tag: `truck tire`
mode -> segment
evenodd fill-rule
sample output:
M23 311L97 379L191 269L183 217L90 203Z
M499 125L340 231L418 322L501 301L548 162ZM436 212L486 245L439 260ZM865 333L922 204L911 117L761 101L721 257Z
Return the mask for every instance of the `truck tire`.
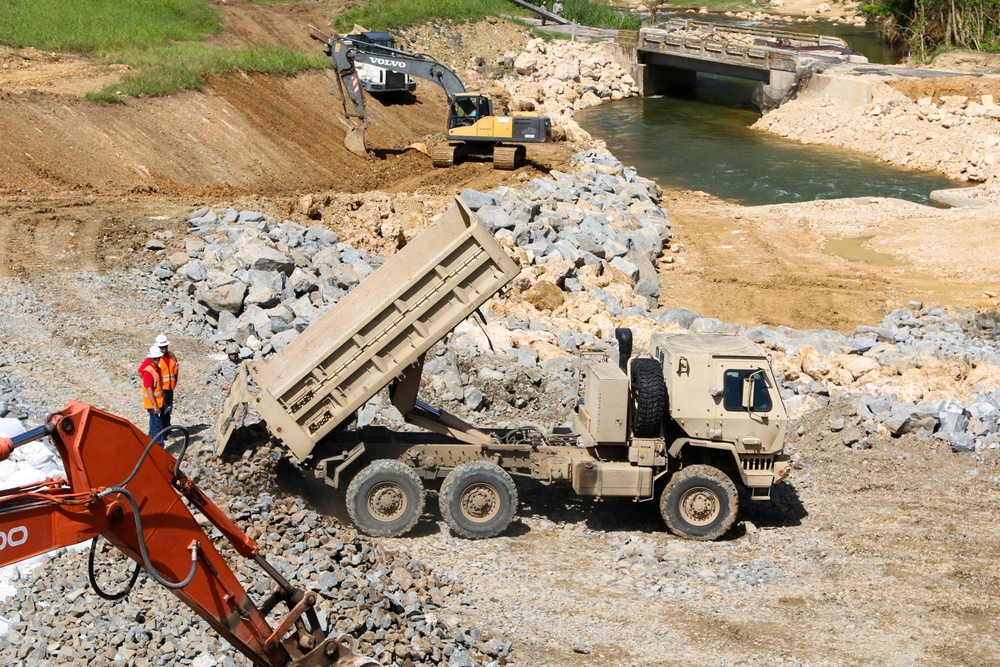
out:
M707 465L691 465L675 473L662 492L660 503L661 514L668 528L678 536L694 540L707 541L719 538L731 528L737 516L738 508L738 496L736 486L728 476L718 469Z
M359 530L367 535L379 537L395 537L403 535L415 526L423 512L425 501L424 487L421 480L414 470L400 461L384 459L374 461L361 470L351 481L346 492L347 511L352 521Z
M497 536L507 528L513 519L518 505L517 489L510 475L497 465L486 461L478 461L458 466L447 475L440 489L439 498L442 516L456 534L469 539L481 539Z
M666 392L661 364L655 358L641 357L631 360L631 390L634 408L632 422L633 437L650 438L659 437L664 416Z

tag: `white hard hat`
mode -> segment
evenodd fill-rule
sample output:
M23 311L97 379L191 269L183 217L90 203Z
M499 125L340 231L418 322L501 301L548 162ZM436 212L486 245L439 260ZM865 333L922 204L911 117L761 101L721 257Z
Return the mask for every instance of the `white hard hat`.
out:
M148 356L153 359L162 357L163 355L162 351L159 346L154 345L149 348L149 352Z
M169 341L164 334L161 334L156 337L155 341L155 345L161 347L165 347L170 345Z

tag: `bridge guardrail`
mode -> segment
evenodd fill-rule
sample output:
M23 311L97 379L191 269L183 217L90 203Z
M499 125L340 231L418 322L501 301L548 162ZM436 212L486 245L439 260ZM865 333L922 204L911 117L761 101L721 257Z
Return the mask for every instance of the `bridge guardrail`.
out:
M798 61L794 53L775 48L739 44L673 35L661 30L645 29L640 32L637 48L678 54L683 56L719 62L737 64L758 69L765 69L795 72L798 66Z
M772 41L792 47L836 47L848 49L849 47L846 41L839 37L764 28L759 28L730 25L722 26L708 22L685 19L672 19L664 23L664 30L668 31L681 30L689 31L699 29L709 32L716 31L766 38Z

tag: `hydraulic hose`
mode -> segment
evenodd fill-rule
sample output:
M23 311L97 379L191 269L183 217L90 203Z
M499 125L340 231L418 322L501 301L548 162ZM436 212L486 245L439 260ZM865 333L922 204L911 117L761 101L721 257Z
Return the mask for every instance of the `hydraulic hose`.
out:
M133 470L118 486L125 486L136 475L143 464L153 446L157 444L157 440L169 433L173 431L179 431L183 436L183 442L180 454L177 458L177 465L175 466L174 479L176 480L179 473L181 462L186 452L189 442L189 434L186 428L178 426L169 426L153 435L146 447L140 456Z
M144 567L153 579L165 587L172 589L181 589L188 585L193 579L197 569L198 543L194 542L188 547L191 552L191 568L186 578L179 582L170 582L160 574L150 561L146 545L139 508L132 494L122 486L115 486L97 494L98 498L103 498L113 493L118 493L125 497L132 508L134 521L136 526L138 544Z
M148 456L152 448L162 436L172 431L178 431L182 433L184 439L181 451L174 469L174 481L179 475L181 460L185 454L189 443L189 435L187 430L178 426L168 426L157 433L152 437L140 456L133 470L124 481L97 494L97 498L104 498L113 493L118 493L125 497L132 509L137 535L138 544L144 567L153 579L165 587L172 589L180 589L188 585L193 579L197 569L198 542L194 542L190 545L191 557L191 568L186 578L179 582L170 582L158 572L149 559L139 508L133 496L125 487L136 475ZM99 590L95 585L95 591Z
M136 563L129 582L122 591L115 593L108 593L101 589L96 579L95 557L97 545L100 536L95 536L91 543L91 548L88 560L88 576L89 582L96 593L102 598L111 601L117 601L123 599L131 590L134 586L138 578L141 568L140 563Z

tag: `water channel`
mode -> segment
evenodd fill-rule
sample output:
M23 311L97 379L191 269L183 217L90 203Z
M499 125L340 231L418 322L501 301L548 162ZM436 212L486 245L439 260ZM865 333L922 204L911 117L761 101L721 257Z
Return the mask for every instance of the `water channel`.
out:
M576 112L576 119L585 130L606 142L609 150L625 164L637 167L639 173L658 182L662 187L698 190L738 203L757 205L862 196L892 197L927 204L930 191L961 185L942 176L893 167L857 153L836 148L802 144L749 128L761 115L750 105L755 82L701 74L694 89L663 96L623 100ZM772 28L842 35L854 49L866 54L872 62L896 61L895 54L885 49L870 30L849 26L814 23L785 25L769 24ZM698 20L721 22L718 17L699 16Z

